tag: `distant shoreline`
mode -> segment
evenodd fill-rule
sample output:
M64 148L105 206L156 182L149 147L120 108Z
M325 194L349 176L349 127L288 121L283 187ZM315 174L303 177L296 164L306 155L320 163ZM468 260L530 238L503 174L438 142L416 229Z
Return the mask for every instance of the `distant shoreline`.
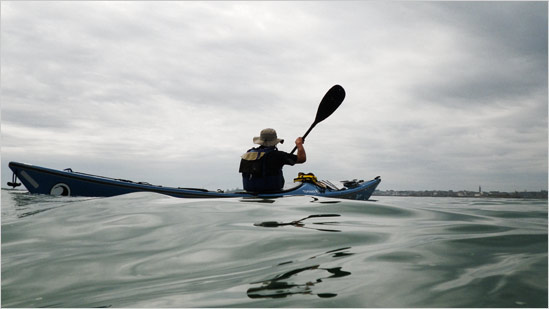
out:
M449 191L437 190L414 191L410 190L376 190L371 196L400 196L423 197L450 197L487 198L523 198L544 199L548 199L548 190L543 190L539 191L507 192L494 191L484 192L467 191L465 190L459 191L447 190Z

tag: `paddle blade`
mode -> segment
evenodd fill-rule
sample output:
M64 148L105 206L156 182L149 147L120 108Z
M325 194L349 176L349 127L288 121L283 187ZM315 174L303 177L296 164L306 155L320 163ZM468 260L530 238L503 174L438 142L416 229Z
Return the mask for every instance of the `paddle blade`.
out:
M334 85L325 95L321 101L319 105L314 123L315 125L329 117L336 109L340 106L344 99L346 94L342 86L338 85Z
M311 131L316 125L327 118L340 106L343 101L345 97L345 91L342 86L338 85L334 85L325 95L321 101L318 108L315 120L313 123L302 137L304 140ZM297 146L296 145L291 152L292 155L297 149Z

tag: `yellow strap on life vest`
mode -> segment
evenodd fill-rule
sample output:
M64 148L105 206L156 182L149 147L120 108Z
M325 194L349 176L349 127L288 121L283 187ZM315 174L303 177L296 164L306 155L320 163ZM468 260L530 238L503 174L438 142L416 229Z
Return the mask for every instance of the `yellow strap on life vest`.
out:
M265 152L247 152L240 157L243 159L249 161L253 161L261 159L265 154Z

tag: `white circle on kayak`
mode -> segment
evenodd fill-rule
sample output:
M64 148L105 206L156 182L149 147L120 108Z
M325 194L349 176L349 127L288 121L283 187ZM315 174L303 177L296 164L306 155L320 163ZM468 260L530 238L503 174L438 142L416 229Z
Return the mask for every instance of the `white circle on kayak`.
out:
M54 185L50 191L50 194L54 196L70 196L71 191L70 188L67 184L61 183L57 183L59 184Z

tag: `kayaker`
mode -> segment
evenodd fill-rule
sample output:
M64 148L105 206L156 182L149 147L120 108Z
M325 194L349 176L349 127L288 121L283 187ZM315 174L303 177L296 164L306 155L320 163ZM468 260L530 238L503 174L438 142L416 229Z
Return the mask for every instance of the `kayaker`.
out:
M284 165L291 165L304 163L306 160L306 154L303 145L303 138L299 137L295 140L297 151L296 155L277 150L276 144L285 142L283 139L278 139L276 131L271 128L266 128L261 131L259 137L254 137L253 142L261 146L249 150L241 156L241 160L239 172L242 173L244 190L254 192L270 192L283 190L284 180L282 169Z

